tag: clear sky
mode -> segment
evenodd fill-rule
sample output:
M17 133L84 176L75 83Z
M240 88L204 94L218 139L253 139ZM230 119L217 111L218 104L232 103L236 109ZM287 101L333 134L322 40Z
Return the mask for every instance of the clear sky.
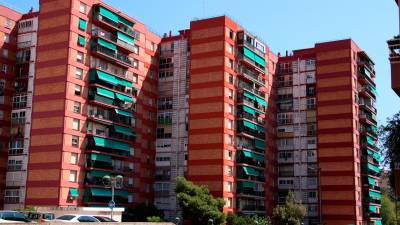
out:
M379 96L377 102L378 118L381 123L385 122L387 117L391 116L400 110L400 100L390 88L390 70L386 40L399 33L398 14L393 0L337 0L333 1L323 0L255 0L251 1L227 0L171 0L167 1L161 0L105 0L105 2L139 20L148 26L151 31L161 35L172 30L175 34L178 30L188 28L190 20L221 15L227 15L251 32L258 36L268 44L273 52L277 53L295 49L313 47L314 43L340 39L352 38L360 47L366 51L375 62ZM19 11L26 12L32 5L38 10L38 0L0 0L0 4L4 4Z

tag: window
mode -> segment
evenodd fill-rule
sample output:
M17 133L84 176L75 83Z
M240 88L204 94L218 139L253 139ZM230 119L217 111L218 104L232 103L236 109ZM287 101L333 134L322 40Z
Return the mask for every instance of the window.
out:
M74 102L73 107L73 112L76 113L80 113L81 111L81 103L79 102Z
M229 99L233 99L234 93L233 95L233 91L234 90L230 89L228 91L228 97Z
M5 43L9 43L10 42L10 38L9 34L4 34L4 41Z
M315 60L311 59L309 59L305 61L306 66L314 66L315 64Z
M9 152L8 150L9 155L18 155L23 153L24 144L24 140L22 139L14 139L10 141L9 148Z
M228 135L228 143L229 145L233 145L234 144L233 137L232 135Z
M232 130L233 128L233 121L229 119L228 122L228 126L227 124L228 129Z
M20 29L24 29L32 27L33 23L33 20L26 20L28 21L23 21L18 23L18 28Z
M315 98L307 98L307 109L314 109L315 108L315 104L316 100Z
M72 136L71 142L71 146L74 147L79 147L79 137L77 136Z
M229 44L228 47L228 53L233 54L233 45Z
M3 63L1 70L1 72L6 73L7 73L8 69L8 65L4 64Z
M19 193L19 189L8 189L10 190L5 190L5 194L4 199L5 203L10 204L18 204L20 201Z
M79 130L80 125L80 121L79 120L74 118L72 124L72 129L75 130Z
M8 165L7 170L10 171L20 171L22 170L22 166L23 162L22 160L12 159L10 160L8 160Z
M316 198L317 197L317 193L314 191L310 191L312 192L308 192L308 197L311 198Z
M86 7L87 7L85 3L81 2L80 3L80 7L79 11L82 13L86 13Z
M278 123L279 125L288 124L292 123L293 115L288 113L279 113L278 116Z
M228 192L232 192L233 188L233 183L231 182L227 182L227 190Z
M86 22L84 19L79 18L79 21L78 26L80 30L85 31L86 29L86 25L87 27Z
M233 160L233 155L232 151L228 151L228 158L229 160Z
M75 95L80 96L81 96L81 91L82 87L79 85L75 85L74 92Z
M234 38L234 32L231 30L229 30L229 38L233 40Z
M8 58L9 54L9 53L8 49L3 49L2 54L4 58Z
M80 68L76 68L75 73L75 78L81 80L82 80L83 70Z
M228 59L228 65L227 66L231 69L233 69L234 65L234 63L232 59Z
M70 171L69 180L71 182L76 182L77 178L77 171L72 170Z
M226 207L228 208L232 208L233 206L232 207L233 203L233 199L230 197L228 197L226 201Z
M150 46L150 50L153 51L157 50L156 49L156 47L155 43L151 42Z
M133 66L136 70L139 66L139 61L137 59L133 59Z
M233 106L234 105L229 104L228 109L228 113L232 115L234 114L233 109L234 111Z
M79 52L78 50L77 55L77 62L83 63L84 61L84 53L83 52Z
M173 101L172 97L163 97L159 98L157 102L158 108L159 110L163 110L172 109L173 105Z
M8 18L6 18L5 23L5 27L10 29L12 25L11 23L13 22Z
M70 159L70 163L74 165L76 165L78 162L78 154L76 153L71 153Z
M78 46L85 47L86 41L84 36L80 35L78 35L78 43L77 41Z
M173 77L174 74L173 71L160 71L158 75L159 78L161 79L165 79L169 77Z
M233 84L234 82L233 74L232 76L230 73L228 79L230 84Z
M138 45L134 45L133 48L133 50L134 54L140 55L139 54L139 46Z
M80 216L78 219L79 222L97 222L97 219L93 218L95 217L89 216Z
M315 136L316 134L316 124L308 124L307 127L307 135L310 136Z
M172 68L174 64L173 63L172 58L161 58L159 62L159 68L161 69L165 69Z
M232 176L233 174L233 167L232 166L228 166L227 169L227 174L228 176Z
M26 108L27 106L27 95L25 94L23 95L19 95L13 96L12 101L12 108L15 109Z

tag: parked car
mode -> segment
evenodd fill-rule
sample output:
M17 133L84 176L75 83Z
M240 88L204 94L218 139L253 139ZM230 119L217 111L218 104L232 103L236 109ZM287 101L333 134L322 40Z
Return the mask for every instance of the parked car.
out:
M86 222L102 222L93 216L87 215L64 215L59 217L52 221L57 222L71 223Z
M101 216L92 216L94 217L100 221L101 222L117 222L117 221L110 219L112 218Z
M25 214L20 212L14 211L0 211L0 223L24 223L31 222Z
M54 213L48 212L25 212L25 213L29 219L29 220L34 221L43 222L47 222L51 221L55 219L55 217Z

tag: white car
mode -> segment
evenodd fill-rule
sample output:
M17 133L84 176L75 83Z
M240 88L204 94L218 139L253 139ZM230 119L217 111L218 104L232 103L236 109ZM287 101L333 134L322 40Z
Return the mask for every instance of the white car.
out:
M71 223L88 222L100 222L98 219L92 216L88 215L64 215L59 217L52 221L57 222Z

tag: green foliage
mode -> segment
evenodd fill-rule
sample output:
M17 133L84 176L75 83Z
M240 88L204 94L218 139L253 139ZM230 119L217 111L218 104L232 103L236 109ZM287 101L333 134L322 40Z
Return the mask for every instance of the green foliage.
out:
M214 225L220 225L224 223L225 216L222 212L223 207L225 203L223 199L219 198L215 198L210 194L208 189L204 186L197 186L182 177L178 177L176 181L176 189L177 199L180 206L183 212L184 219L190 220L193 225L203 225L208 224L209 219L212 219Z
M387 124L379 129L380 140L383 145L385 151L383 153L384 163L390 166L391 170L390 175L390 185L394 191L394 163L396 159L400 159L400 112L387 120Z
M230 213L227 215L226 222L227 225L270 225L271 223L269 219L264 217L254 216L242 216L231 213Z
M382 221L383 225L396 225L395 205L395 204L390 197L385 194L383 194L381 200L381 211Z
M127 222L146 222L149 217L156 217L163 218L164 216L162 211L158 209L153 205L146 205L143 203L133 208L127 208L123 214L122 215L122 221Z
M273 219L276 224L283 225L300 225L303 218L304 218L306 210L305 207L298 203L296 201L292 192L289 192L284 206L279 206L273 210Z
M150 216L152 217L147 217L147 222L163 222L163 220L158 216Z

